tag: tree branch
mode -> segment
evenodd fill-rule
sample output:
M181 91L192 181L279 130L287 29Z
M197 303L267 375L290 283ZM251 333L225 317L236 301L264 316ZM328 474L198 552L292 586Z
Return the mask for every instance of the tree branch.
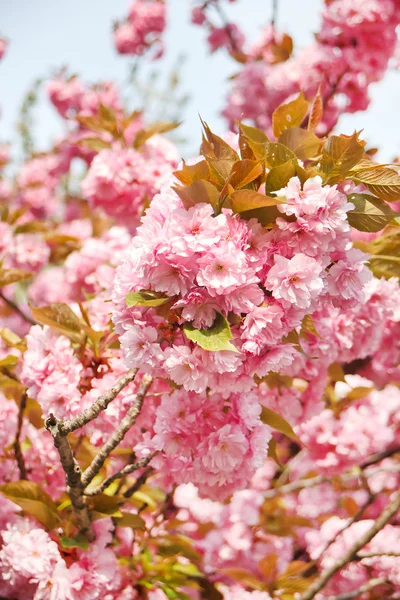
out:
M16 312L27 322L32 325L36 325L37 323L33 318L26 314L25 313L14 301L8 298L0 291L0 297L10 308Z
M112 388L97 399L89 409L87 409L72 419L59 423L60 431L61 435L66 435L82 427L96 418L100 413L104 411L121 390L126 387L129 383L133 381L139 369L131 369L121 378L120 378Z
M55 447L57 448L63 469L66 475L67 486L67 492L69 496L76 515L79 531L86 535L89 541L93 541L95 538L91 523L90 515L83 494L82 473L79 465L73 456L72 449L66 436L60 432L60 425L62 425L62 421L58 421L54 415L50 414L45 423L46 428L51 434L53 438Z
M124 492L123 496L127 498L131 497L146 481L154 472L154 468L150 466L141 474L132 486L131 486Z
M134 463L126 466L119 471L115 473L111 476L103 481L102 484L93 490L85 491L85 495L89 496L93 496L101 493L114 481L142 468L146 467L150 462L156 453L154 452L147 456Z
M306 592L302 595L301 600L312 600L325 586L336 573L347 564L353 561L359 551L375 537L398 511L400 508L400 491L392 501L380 515L373 524L349 549L338 561L321 573L320 577L313 582Z
M24 391L21 398L19 409L17 425L15 440L13 445L15 457L16 459L20 474L20 480L27 480L27 474L24 460L21 448L20 442L20 438L23 421L23 415L26 408L27 399L27 395L26 391Z
M349 592L344 593L336 596L330 596L325 600L350 600L358 598L362 594L367 592L380 585L387 583L387 580L384 578L375 578L377 579L372 579L367 583L362 586L356 590Z
M100 451L95 457L92 462L83 474L82 479L82 483L84 488L89 484L100 469L109 455L123 439L125 435L135 422L140 412L146 394L152 382L152 376L145 374L143 377L141 384L134 401L131 407L111 437L103 446Z

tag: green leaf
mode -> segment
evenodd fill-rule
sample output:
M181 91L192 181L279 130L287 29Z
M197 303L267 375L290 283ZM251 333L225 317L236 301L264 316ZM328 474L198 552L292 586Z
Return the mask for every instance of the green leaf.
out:
M367 163L351 171L351 177L354 181L362 183L374 194L383 200L390 202L394 202L400 200L400 176L395 169L385 165L375 165L372 163Z
M166 133L175 129L181 124L177 122L156 122L145 128L140 130L136 135L133 146L136 149L143 145L146 141L156 134Z
M282 433L297 443L301 443L300 440L293 430L290 424L281 416L267 407L262 406L261 417L262 422L268 425L273 429Z
M276 439L272 437L268 445L268 457L273 459L274 461L278 466L278 467L282 467L282 465L279 460L276 449L277 447Z
M13 283L31 278L33 274L30 272L20 269L15 268L7 269L0 268L0 288Z
M175 563L172 568L172 570L187 576L192 577L203 577L203 573L199 570L197 566L192 563L185 564L179 563Z
M250 190L241 190L230 194L230 199L233 211L239 213L259 208L266 207L276 206L285 202L285 201L279 198L267 196L258 192Z
M160 306L168 302L172 298L165 296L163 296L154 292L146 291L140 292L129 292L125 298L127 307L139 306L143 306L154 307Z
M0 360L0 367L11 367L15 366L18 362L18 357L17 357L13 355L9 355L4 358Z
M48 228L46 224L40 221L31 221L17 226L14 230L15 235L16 234L29 233L38 233L47 231Z
M219 197L218 189L208 181L201 179L195 181L187 187L174 185L172 188L178 195L181 199L185 208L188 209L199 203L206 203L211 204L214 208L218 205Z
M47 306L39 307L34 307L30 306L31 311L34 318L37 322L49 326L58 331L66 335L75 341L80 341L82 337L82 324L79 319L68 305L64 303L54 303Z
M271 167L266 179L265 186L265 190L268 195L271 192L276 191L286 186L290 178L296 175L296 168L298 164L297 158L294 152L281 143L267 143L267 154L266 159L269 166Z
M275 110L272 116L272 124L274 136L277 138L287 129L294 127L299 127L302 123L308 111L309 104L305 99L302 91L295 100L280 106Z
M89 138L84 138L80 140L79 140L78 144L96 152L100 152L101 150L110 148L112 144L100 138L96 137L87 137Z
M229 324L225 317L221 314L218 314L212 326L207 329L195 329L191 323L188 323L183 326L183 330L187 338L196 343L205 350L212 351L220 351L224 350L236 352L238 351L231 342L232 336Z
M382 277L388 278L395 277L400 278L400 256L394 256L377 254L369 257L370 268L374 275L379 278Z
M400 215L395 212L382 200L368 194L349 194L347 199L355 205L355 209L348 212L348 220L351 226L360 231L367 232L376 232L382 230L393 219Z
M131 513L122 512L122 516L118 519L117 523L117 527L128 527L132 529L146 529L146 525L145 522L139 515Z
M358 133L355 132L352 136L330 136L323 146L322 155L322 159L320 163L320 168L325 177L324 183L335 183L345 178L353 167L359 163L364 154L364 145L358 140Z
M89 549L89 544L87 539L83 534L78 534L76 537L70 538L63 536L60 538L60 542L61 546L68 549L71 548L77 548L85 550Z
M48 529L52 529L59 525L59 518L55 504L49 495L38 485L31 481L22 480L5 484L0 486L0 491L13 502L21 507L24 512L32 516Z
M307 315L303 318L301 326L300 337L307 339L309 335L314 336L321 337L318 332L315 326L315 324L313 320L311 315Z
M266 156L266 146L269 140L265 133L259 129L240 123L238 124L239 130L239 145L241 152L242 159L264 159Z
M279 138L279 142L287 147L294 152L295 155L302 161L310 159L315 157L319 154L320 148L322 142L313 132L304 130L300 128L297 127L285 130Z

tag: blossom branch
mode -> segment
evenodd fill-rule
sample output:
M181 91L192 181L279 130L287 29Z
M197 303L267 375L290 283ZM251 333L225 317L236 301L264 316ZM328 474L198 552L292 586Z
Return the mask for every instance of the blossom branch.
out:
M380 585L387 583L387 580L384 578L376 578L369 581L369 582L361 586L356 590L350 592L346 592L342 594L335 596L330 596L325 600L351 600L357 598L364 593L368 592L374 588Z
M4 301L11 309L17 313L28 323L32 325L36 325L37 323L33 318L28 315L19 307L17 303L7 297L1 292L0 293L0 299Z
M342 557L331 566L321 573L320 577L314 581L301 598L301 600L312 600L325 586L336 573L347 564L353 561L359 551L375 537L398 511L400 508L400 491L392 501L380 515L369 529L344 553Z
M61 464L66 475L67 486L67 492L69 496L76 515L78 525L80 532L84 533L89 541L93 541L95 537L92 527L89 511L83 494L82 473L80 466L74 458L70 444L66 436L60 430L60 425L62 425L62 421L58 421L54 415L50 414L45 423L46 428L51 434L59 454Z
M139 369L131 369L122 377L121 377L111 389L99 397L92 405L89 409L87 409L72 419L64 422L60 422L60 431L64 436L82 427L93 420L102 412L103 412L119 393L124 388L133 381Z
M135 422L139 414L145 397L152 382L152 377L149 375L144 375L139 389L135 397L135 399L131 407L122 421L111 437L103 446L92 462L83 474L82 479L82 483L84 488L88 485L99 471L110 454L118 445Z
M18 417L16 434L14 444L13 443L14 452L20 474L20 479L23 480L27 479L27 474L24 460L21 448L20 439L21 431L23 422L23 418L24 412L26 408L27 399L27 395L26 391L24 391L21 398L19 409Z
M137 462L128 465L123 468L122 469L103 481L102 484L93 490L85 491L86 496L93 496L101 493L114 481L147 466L155 455L155 451L148 456L137 461Z

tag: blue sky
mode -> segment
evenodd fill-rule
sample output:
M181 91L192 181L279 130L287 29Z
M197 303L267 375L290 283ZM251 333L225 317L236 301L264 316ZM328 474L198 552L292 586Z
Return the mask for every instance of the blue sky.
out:
M131 58L117 56L112 43L111 28L112 20L126 15L130 0L20 0L0 0L0 33L10 39L10 46L6 56L0 63L0 140L15 140L14 127L22 97L36 77L45 76L62 65L67 65L70 70L93 82L100 79L111 79L121 84L126 81ZM190 95L191 100L185 111L181 132L188 142L182 149L186 157L196 153L200 138L199 112L217 132L224 132L224 123L219 115L227 89L226 79L237 71L238 66L222 52L210 56L207 51L203 30L189 23L190 0L169 0L169 25L166 34L167 52L165 58L157 63L146 63L142 71L158 68L162 74L168 74L182 52L188 57L181 70L182 80L181 91ZM364 129L364 136L371 145L381 145L381 160L390 160L400 153L400 137L394 124L399 117L398 96L400 85L400 72L389 72L382 83L373 86L372 93L373 100L368 112L344 116L340 123L341 132L350 133L355 129ZM296 48L301 48L312 39L312 32L318 28L319 16L322 0L279 0L278 27L294 36ZM226 10L250 38L255 39L258 28L270 21L273 0L238 0L233 4L227 4ZM44 97L36 113L35 136L43 150L62 129L62 122Z

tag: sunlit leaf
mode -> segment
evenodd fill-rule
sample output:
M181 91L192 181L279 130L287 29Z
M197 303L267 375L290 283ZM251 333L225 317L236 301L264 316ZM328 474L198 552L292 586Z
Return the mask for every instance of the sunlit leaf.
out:
M239 567L235 568L229 568L219 569L219 572L226 576L239 582L243 585L255 590L261 590L265 589L265 583L259 579L251 572Z
M355 209L348 212L348 220L351 226L360 231L367 232L376 232L381 230L395 218L399 215L391 209L384 201L368 194L355 194L348 194L348 200L355 205Z
M141 130L136 134L134 142L133 147L137 149L141 146L149 139L154 135L159 134L166 133L175 129L181 124L177 122L156 122Z
M85 550L89 549L89 543L86 537L79 533L76 537L70 538L63 535L60 539L60 543L62 547L67 549L72 548L77 548Z
M297 127L301 125L308 111L308 103L305 99L302 91L297 98L292 101L278 107L274 112L272 116L272 124L274 136L277 138L287 129L293 127Z
M357 182L363 183L372 193L380 198L389 202L394 202L400 200L400 176L395 169L385 165L374 165L373 163L369 163L369 165L363 165L351 171L351 179Z
M75 341L79 341L82 336L82 324L79 319L68 305L64 303L54 303L49 305L41 307L34 307L30 306L33 317L40 324L47 325L68 336Z
M315 326L315 324L311 315L307 315L303 318L301 326L300 336L306 339L310 336L314 336L321 337L318 332Z
M314 98L311 105L308 123L307 127L309 131L315 131L317 127L321 121L323 114L323 101L320 86Z
M219 197L218 189L208 181L200 179L195 181L187 187L174 185L172 188L178 195L181 199L185 208L188 209L200 203L206 203L211 204L214 208L218 205Z
M264 406L262 406L261 418L262 422L268 425L273 429L282 433L291 439L301 444L300 440L293 430L290 424L280 415L268 408Z
M16 504L20 506L25 513L35 518L47 528L52 529L59 524L59 518L55 504L49 495L37 484L31 481L23 480L5 484L0 486L0 491L12 501Z
M173 172L174 176L185 185L189 185L195 181L200 180L198 179L208 180L209 174L209 168L206 160L202 160L192 165L187 165L184 161L181 169Z
M233 164L229 178L229 182L232 187L237 190L247 185L257 179L264 171L263 162L245 159Z
M6 269L0 268L0 287L3 287L7 285L28 279L32 277L33 273L20 269L14 268Z
M77 142L78 144L96 152L100 152L101 150L110 148L112 146L111 142L106 141L98 137L89 137L81 139Z
M146 529L146 525L144 520L138 515L132 513L122 512L122 516L117 520L117 527L128 527L132 529Z
M322 141L312 132L297 127L285 130L279 138L279 142L287 147L294 152L295 155L300 159L304 161L316 157L319 153Z
M325 183L335 183L345 178L353 167L359 163L364 154L364 145L359 141L357 132L350 136L341 135L339 136L332 136L324 143L322 151L322 158L320 164L320 168L325 177Z
M201 120L203 126L205 137L203 135L203 140L200 151L206 157L213 159L233 161L231 162L233 163L240 159L237 152L226 142L223 139L212 132L207 123Z
M231 205L234 212L241 213L246 211L264 207L276 206L285 202L282 199L268 196L251 190L241 190L231 194L230 199Z
M266 156L266 146L269 140L266 134L262 131L260 129L239 123L239 145L241 152L242 159L264 159Z

